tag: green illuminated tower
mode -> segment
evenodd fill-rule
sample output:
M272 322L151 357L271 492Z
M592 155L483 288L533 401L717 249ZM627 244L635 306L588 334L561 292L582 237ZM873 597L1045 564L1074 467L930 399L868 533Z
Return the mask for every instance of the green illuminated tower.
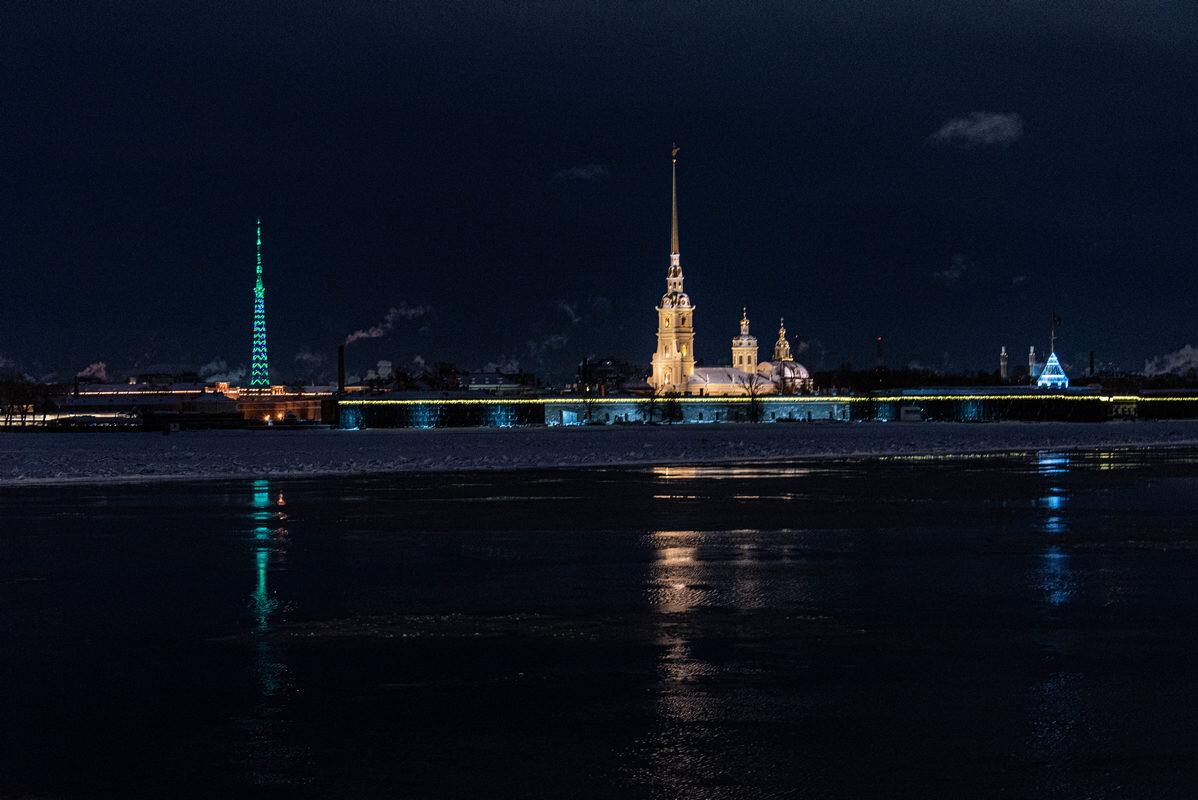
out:
M262 274L261 237L261 224L259 218L257 226L257 255L256 284L254 290L255 302L254 306L252 355L250 388L270 387L268 364L264 299L264 290Z

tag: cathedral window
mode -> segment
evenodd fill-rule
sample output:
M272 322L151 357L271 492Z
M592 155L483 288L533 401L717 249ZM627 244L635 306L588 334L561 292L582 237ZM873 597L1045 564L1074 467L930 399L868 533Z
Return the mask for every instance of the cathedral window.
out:
M680 321L681 326L685 327L687 323L686 321L686 317L684 316L682 317L681 318L681 323Z
M665 317L664 320L664 328L668 328L670 324L670 320L669 317Z
M685 344L681 345L681 355L685 357L687 354L687 347Z
M667 344L665 347L665 355L668 356L670 355L670 346Z

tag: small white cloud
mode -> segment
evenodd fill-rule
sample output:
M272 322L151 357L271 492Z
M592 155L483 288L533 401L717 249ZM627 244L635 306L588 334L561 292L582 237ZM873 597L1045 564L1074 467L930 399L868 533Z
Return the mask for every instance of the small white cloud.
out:
M1146 362L1144 370L1145 375L1150 376L1169 374L1185 375L1194 372L1198 373L1198 350L1188 344L1177 351L1159 356Z
M417 372L424 372L427 366L426 361L421 355L417 354L412 357L412 369Z
M966 256L961 254L957 254L952 257L950 265L946 269L938 271L932 273L932 278L942 282L947 285L952 285L956 284L972 265L972 261Z
M1012 277L1012 284L1017 285L1024 283L1028 280L1028 276L1026 274L1023 274Z
M576 181L587 182L599 182L610 177L611 173L609 168L602 164L592 163L584 166L567 168L559 170L552 175L551 182L572 182Z
M964 116L949 119L927 139L930 144L952 146L961 149L972 149L994 146L1008 146L1021 138L1024 126L1023 119L1019 113L973 112Z

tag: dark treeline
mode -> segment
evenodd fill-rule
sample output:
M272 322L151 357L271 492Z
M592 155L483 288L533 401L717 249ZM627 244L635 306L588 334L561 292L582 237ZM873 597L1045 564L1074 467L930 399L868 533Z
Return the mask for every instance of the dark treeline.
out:
M1002 381L997 371L985 372L938 373L930 370L912 369L893 370L883 367L867 370L854 370L851 365L845 364L834 370L813 373L814 384L822 390L835 390L861 392L938 387L996 386L1011 382Z
M23 426L36 422L39 415L44 419L46 413L54 407L51 399L52 389L50 385L36 382L22 375L11 374L0 377L0 424L4 427Z

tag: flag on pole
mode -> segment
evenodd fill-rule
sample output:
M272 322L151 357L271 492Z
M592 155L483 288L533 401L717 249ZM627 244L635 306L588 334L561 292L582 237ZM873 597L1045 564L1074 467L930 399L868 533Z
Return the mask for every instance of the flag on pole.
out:
M1052 314L1052 323L1054 328L1060 326L1062 322L1062 318L1054 312Z

